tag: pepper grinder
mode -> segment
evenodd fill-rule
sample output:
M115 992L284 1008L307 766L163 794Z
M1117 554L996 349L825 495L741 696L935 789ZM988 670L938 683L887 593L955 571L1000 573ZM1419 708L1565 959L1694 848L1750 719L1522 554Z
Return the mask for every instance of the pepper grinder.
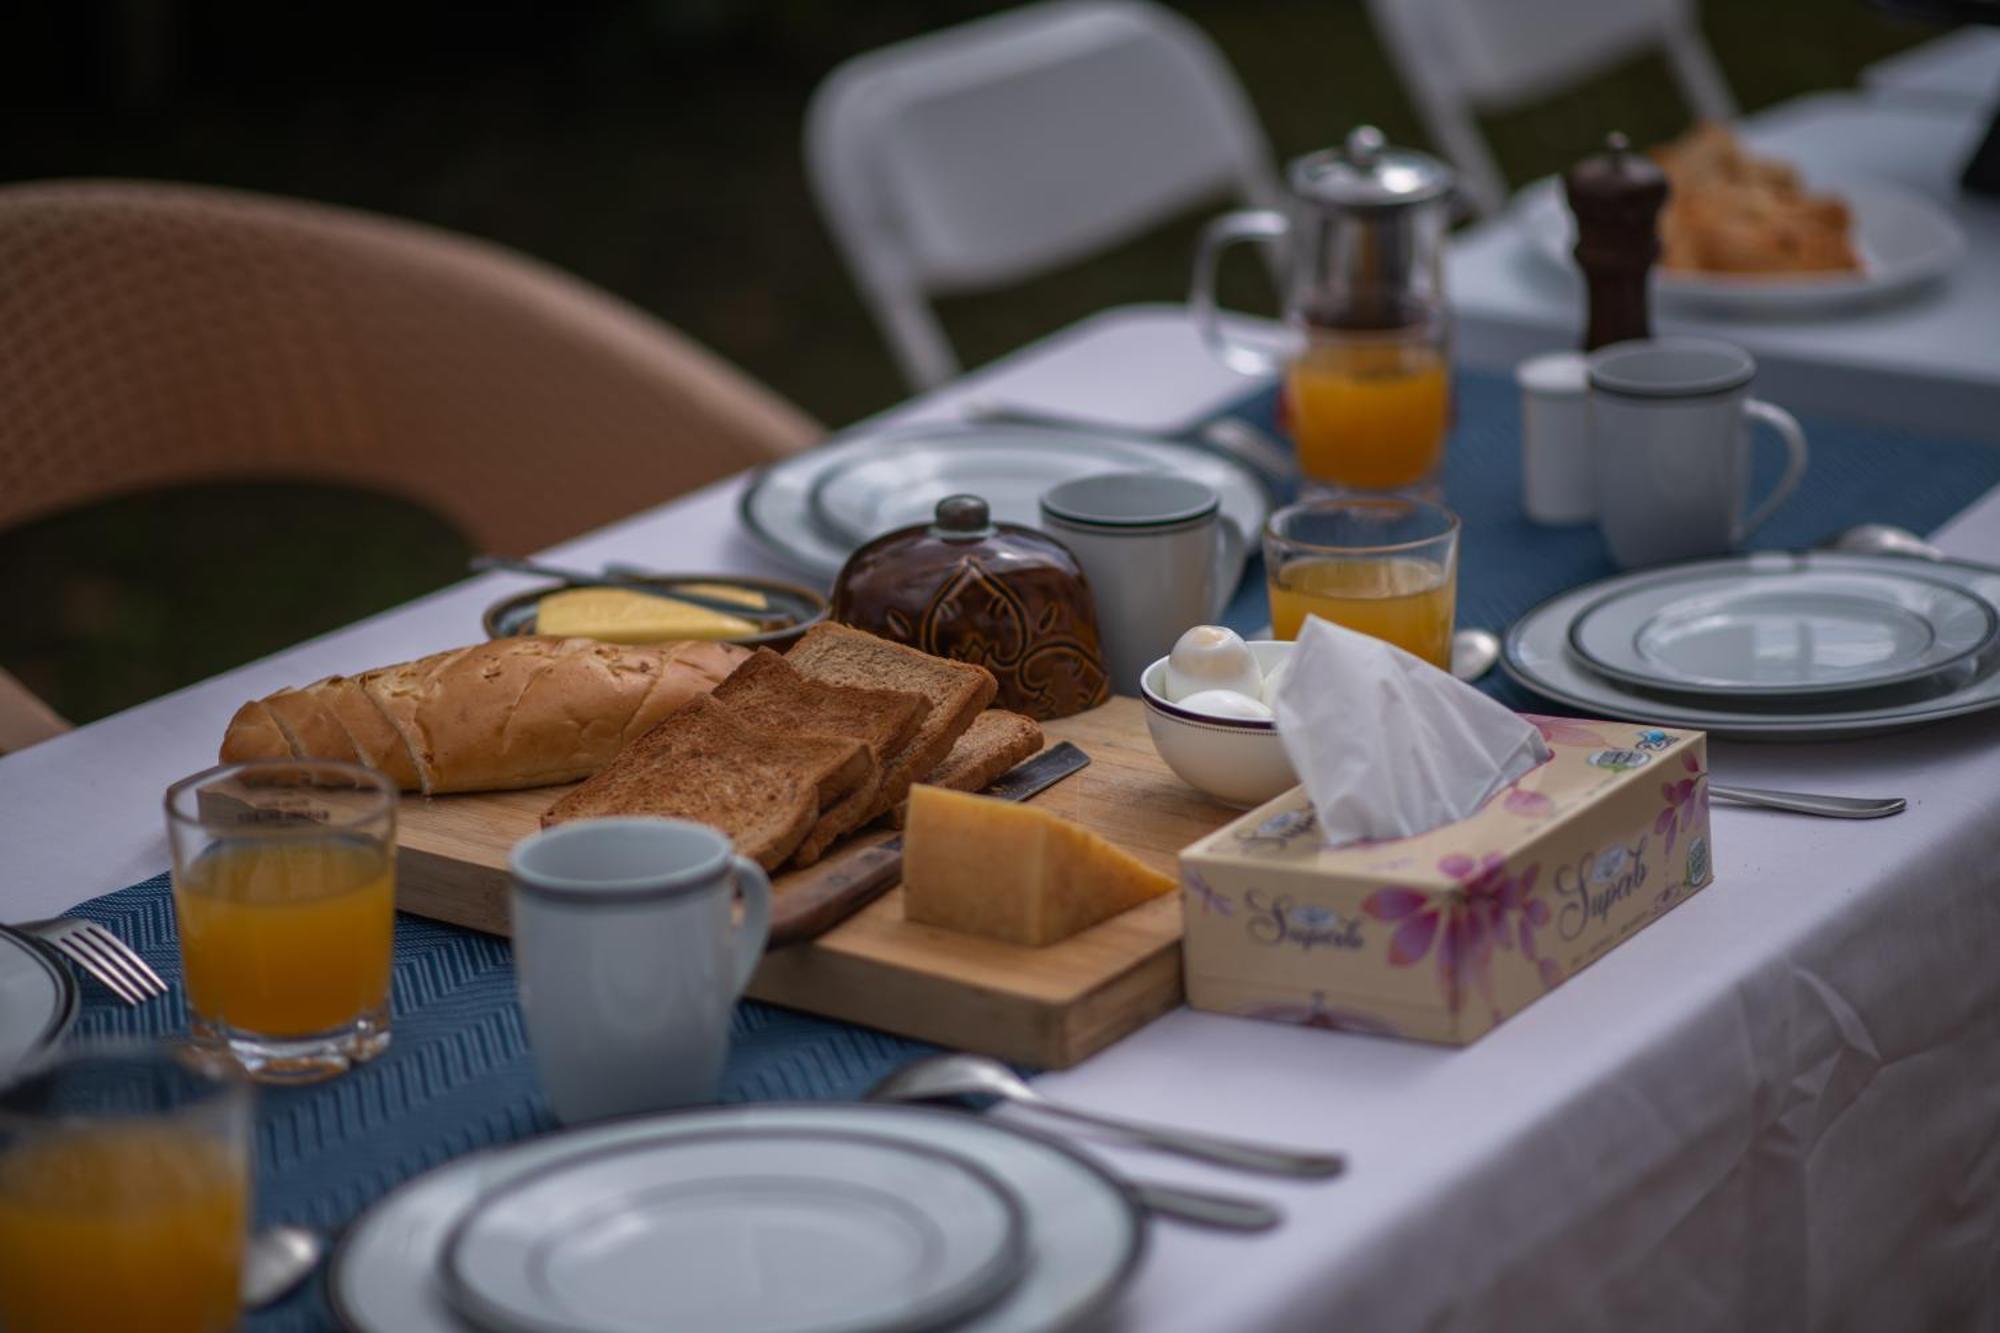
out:
M1586 278L1589 311L1583 349L1588 352L1612 343L1649 337L1648 275L1660 252L1656 221L1670 189L1664 173L1652 160L1633 151L1623 133L1609 134L1604 151L1582 159L1563 176L1568 204L1577 222L1578 242L1574 252Z

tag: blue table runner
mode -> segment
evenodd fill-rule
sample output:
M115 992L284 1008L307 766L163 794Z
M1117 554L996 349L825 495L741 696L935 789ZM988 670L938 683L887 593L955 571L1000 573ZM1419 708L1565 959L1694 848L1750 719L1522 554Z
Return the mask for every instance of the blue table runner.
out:
M257 1135L257 1215L260 1225L285 1220L335 1232L390 1187L462 1153L548 1131L555 1126L535 1081L516 999L510 949L506 940L399 914L395 935L394 1041L384 1056L338 1080L310 1087L260 1089ZM1527 522L1520 509L1519 405L1515 389L1506 377L1461 371L1456 381L1457 423L1447 456L1444 499L1463 517L1458 623L1504 629L1518 614L1555 593L1614 572L1594 527L1545 528ZM2000 449L1964 441L1941 441L1881 427L1807 418L1811 463L1800 490L1751 543L1764 548L1804 547L1847 525L1874 520L1928 532L2000 481ZM932 1047L870 1030L746 1001L737 1008L721 1098L730 1101L855 1098L891 1069ZM105 924L134 946L174 989L164 999L130 1010L87 981L80 1036L155 1036L186 1031L177 936L165 874L81 905L74 913ZM297 1295L244 1321L250 1333L296 1333L337 1327L318 1277ZM1269 623L1261 565L1255 561L1226 618L1241 632ZM1277 396L1268 386L1248 395L1230 410L1272 429ZM1552 710L1495 673L1481 686L1512 706ZM1763 494L1778 473L1777 449L1759 446L1752 493Z

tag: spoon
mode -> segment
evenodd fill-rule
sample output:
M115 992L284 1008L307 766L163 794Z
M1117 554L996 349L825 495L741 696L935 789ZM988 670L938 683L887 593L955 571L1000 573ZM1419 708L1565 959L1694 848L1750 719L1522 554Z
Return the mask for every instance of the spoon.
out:
M531 575L583 586L633 587L637 591L659 596L666 596L711 610L723 612L764 626L786 622L792 618L785 615L759 612L736 603L690 591L673 584L670 593L657 586L645 586L655 581L635 571L611 571L589 572L550 565L527 559L495 555L478 555L469 560L469 568L476 572L507 572Z
M1945 554L1940 548L1913 532L1897 526L1877 523L1864 523L1843 530L1822 544L1822 548L1859 554L1898 555L1937 561L1945 559Z
M280 1225L260 1230L250 1240L245 1252L240 1281L240 1299L245 1308L255 1309L273 1303L294 1289L319 1262L324 1246L318 1233L303 1227Z
M995 1096L1032 1110L1108 1130L1140 1144L1216 1164L1265 1173L1309 1177L1333 1177L1345 1171L1345 1158L1338 1154L1296 1151L1126 1120L1056 1103L1045 1098L998 1061L970 1054L944 1054L919 1060L890 1074L870 1091L868 1100L921 1102L970 1095Z
M1451 651L1451 673L1461 681L1476 682L1490 671L1499 659L1502 645L1499 636L1488 630L1474 627L1457 630L1453 637Z

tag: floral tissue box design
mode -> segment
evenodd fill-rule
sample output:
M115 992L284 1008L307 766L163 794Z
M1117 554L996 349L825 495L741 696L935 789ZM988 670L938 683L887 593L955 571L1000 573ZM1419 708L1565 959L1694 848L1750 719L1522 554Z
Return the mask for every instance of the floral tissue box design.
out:
M1466 819L1407 839L1324 848L1303 788L1292 790L1183 850L1180 857L1185 914L1184 967L1188 1001L1195 1009L1452 1044L1468 1044L1555 987L1712 879L1705 734L1532 715L1553 755Z

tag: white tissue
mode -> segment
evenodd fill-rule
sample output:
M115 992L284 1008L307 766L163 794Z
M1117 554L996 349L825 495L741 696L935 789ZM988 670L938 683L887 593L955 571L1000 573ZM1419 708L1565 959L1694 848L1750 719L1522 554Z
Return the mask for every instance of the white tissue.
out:
M1503 788L1550 756L1537 729L1503 706L1427 662L1385 642L1315 617L1307 617L1273 703L1280 740L1311 801L1327 844L1408 837L1470 815Z

